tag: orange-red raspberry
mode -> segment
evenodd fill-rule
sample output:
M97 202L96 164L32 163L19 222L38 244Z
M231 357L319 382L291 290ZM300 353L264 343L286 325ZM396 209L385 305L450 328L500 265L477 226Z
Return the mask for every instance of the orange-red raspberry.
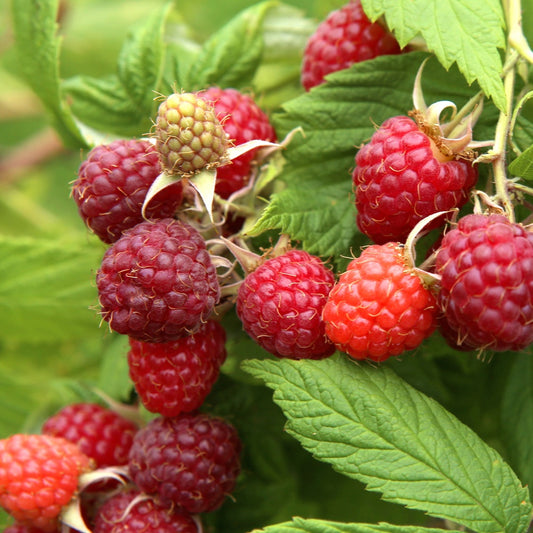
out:
M436 304L434 295L424 284L421 279L407 264L404 257L404 248L398 243L389 243L382 245L372 245L365 249L358 258L353 259L331 292L323 311L323 317L326 324L326 333L339 349L356 359L370 359L376 361L381 361L415 348L434 331L436 324Z
M46 532L53 532L57 530L61 511L76 496L79 476L92 468L91 460L74 444L62 438L48 435L36 435L16 434L0 441L0 505L22 525L39 528Z

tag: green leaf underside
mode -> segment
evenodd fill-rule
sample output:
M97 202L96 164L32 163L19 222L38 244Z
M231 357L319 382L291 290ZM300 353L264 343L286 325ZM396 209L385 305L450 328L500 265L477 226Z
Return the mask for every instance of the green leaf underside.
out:
M0 236L0 245L2 252L0 259L0 321L1 325L0 338L30 342L51 341L80 338L93 335L98 328L98 319L96 312L89 309L97 300L93 276L103 254L101 248L96 246L92 247L85 242L64 242L25 238Z
M436 402L413 388L386 367L375 368L357 364L343 356L338 355L322 361L287 361L251 360L243 363L243 368L274 390L274 400L282 409L288 420L286 428L315 458L331 464L336 471L365 483L368 490L380 492L385 500L423 511L433 516L451 520L479 532L526 532L531 510L528 493L502 458L473 432Z
M523 178L524 180L533 181L533 145L527 149L517 158L510 164L508 169L511 174Z
M249 86L261 61L263 50L262 22L268 10L275 4L269 0L253 6L243 11L210 37L204 44L194 60L190 65L187 75L181 81L186 91L200 90L212 85L240 88Z
M104 78L97 78L89 76L77 76L64 81L62 88L72 98L72 110L79 121L93 129L126 136L140 136L148 133L152 111L155 106L154 101L161 76L164 62L163 43L164 23L172 4L166 4L154 12L144 21L131 30L121 50L118 60L117 75L111 75Z
M375 524L353 523L343 523L312 519L305 519L296 517L290 522L273 525L260 530L255 530L251 533L258 533L262 532L267 533L440 533L445 531L451 533L459 533L456 531L414 526L400 526L384 523Z
M118 60L118 77L130 98L132 102L149 113L155 95L153 91L157 88L162 71L163 61L163 33L165 21L172 4L168 3L155 11L138 27L135 27L129 34L121 50Z
M12 67L33 90L52 117L53 124L66 144L77 147L86 145L74 121L69 108L63 100L60 85L59 63L60 39L57 35L56 18L59 0L12 0L12 12L13 20L15 61Z
M285 104L282 112L274 116L274 122L280 139L294 129L301 127L304 134L296 133L284 152L286 163L280 177L286 184L285 191L273 195L269 206L262 215L252 233L277 228L310 246L310 252L323 256L349 254L350 243L355 243L358 232L355 222L351 177L358 147L369 140L378 125L388 118L397 115L405 115L412 107L412 87L417 71L428 54L415 52L399 56L386 56L358 64L329 76L327 83ZM445 99L455 101L459 107L475 94L475 90L468 87L456 68L446 72L436 60L430 60L425 68L422 82L427 103ZM486 125L490 123L483 116L476 127L477 139L493 133ZM493 119L494 115L489 108L486 115Z
M73 98L72 108L75 115L85 124L96 130L127 134L140 134L147 133L147 128L143 131L139 125L145 121L149 124L149 119L130 99L116 76L110 76L102 79L85 76L77 76L64 81L64 89Z
M421 35L427 44L428 49L433 52L444 67L448 69L455 62L469 84L476 80L486 95L491 98L500 110L505 110L505 94L501 77L502 69L502 62L498 48L505 48L505 36L503 31L505 22L500 0L444 0L427 2L427 0L362 0L363 7L370 19L374 20L383 15L402 47L415 37Z
M533 440L533 362L531 353L524 353L518 355L512 367L504 393L501 416L507 445L514 463L523 483L533 488L533 449L531 444Z

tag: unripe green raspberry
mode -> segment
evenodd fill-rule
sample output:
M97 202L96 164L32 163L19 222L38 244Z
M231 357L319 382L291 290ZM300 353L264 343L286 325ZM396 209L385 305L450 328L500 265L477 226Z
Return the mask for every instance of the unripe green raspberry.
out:
M192 174L200 170L213 168L219 165L223 159L226 152L228 141L223 128L216 116L213 106L193 93L175 93L167 97L159 107L155 131L156 147L160 155L161 165L168 174Z

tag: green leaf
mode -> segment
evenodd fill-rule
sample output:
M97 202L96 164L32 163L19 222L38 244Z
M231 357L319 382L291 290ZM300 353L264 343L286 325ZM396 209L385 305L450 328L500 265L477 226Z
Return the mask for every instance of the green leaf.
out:
M491 98L500 110L505 110L506 101L502 78L502 63L499 48L505 48L505 36L503 30L506 24L500 0L444 0L429 2L425 0L362 0L363 8L372 21L385 14L387 25L394 33L402 47L415 37L421 35L430 51L434 53L443 66L448 70L455 62L469 84L476 80L487 96Z
M132 380L129 376L129 369L127 356L129 348L129 341L127 336L123 335L115 335L112 341L102 354L102 362L100 369L99 377L96 383L96 388L114 399L125 402L129 399L133 386Z
M302 247L310 253L315 253L324 257L335 256L344 251L348 250L353 243L355 231L355 210L353 201L345 201L352 197L350 180L346 179L343 183L323 184L314 180L309 180L306 188L299 189L291 188L285 189L276 196L275 200L268 205L257 224L247 233L252 236L257 235L269 229L280 228L294 239L301 240ZM323 167L327 167L326 161Z
M353 523L343 523L312 519L306 519L295 517L292 521L280 524L269 526L260 530L255 530L251 533L348 533L445 533L459 533L456 531L414 526L399 526L385 523L375 524Z
M200 90L212 85L240 88L250 84L260 63L263 50L263 41L262 24L266 13L274 4L269 0L244 10L211 36L204 44L189 69L188 74L181 82L188 91Z
M514 464L523 483L533 488L533 450L532 446L533 438L533 356L531 352L517 355L509 376L504 393L501 411L502 423L512 464Z
M337 471L365 483L368 490L380 492L385 500L421 510L433 516L451 520L480 533L488 532L524 533L528 527L531 510L528 493L502 458L472 431L436 402L412 387L387 368L356 364L344 356L339 355L320 361L264 361L252 360L244 363L244 369L264 381L274 392L274 400L282 409L288 420L286 428L315 458L331 464Z
M118 59L118 77L131 101L148 115L153 107L154 93L159 84L164 60L163 34L165 22L172 4L170 2L155 11L141 24L133 28L124 43Z
M286 183L286 191L272 195L271 203L254 229L254 235L267 228L277 228L310 246L313 253L324 256L349 254L349 243L356 244L359 233L355 223L351 175L358 146L368 141L378 125L391 116L404 115L412 108L412 88L416 74L421 64L428 56L424 53L411 53L398 56L385 56L361 63L328 77L328 82L285 104L282 112L273 117L279 139L298 128L302 128L303 134L296 133L284 151L286 163L279 178ZM459 107L475 94L455 68L447 73L437 61L429 60L424 71L423 85L428 103L443 99L455 101ZM475 131L477 138L492 137L495 118L495 108L491 106L480 119Z
M96 246L92 247L85 242L62 242L56 239L38 239L0 236L0 245L2 252L0 259L0 321L1 325L0 338L4 340L17 340L29 342L56 341L71 339L77 339L92 335L98 326L97 312L88 308L97 302L93 276L103 254L102 249Z
M514 175L522 178L529 181L533 180L533 145L532 145L524 151L520 156L513 160L508 169L510 173Z
M11 69L19 75L34 91L52 117L53 124L65 143L74 147L85 147L86 143L75 123L70 111L63 98L60 85L59 63L60 39L57 35L57 28L56 19L59 0L12 0L12 8L14 39L14 57L10 65Z
M104 132L127 136L139 136L147 132L150 126L150 117L132 101L117 77L113 75L105 78L98 78L87 76L77 76L64 81L63 87L72 99L72 108L74 113L84 126L88 126L96 131L94 138L104 136ZM94 139L90 139L91 145L95 143Z

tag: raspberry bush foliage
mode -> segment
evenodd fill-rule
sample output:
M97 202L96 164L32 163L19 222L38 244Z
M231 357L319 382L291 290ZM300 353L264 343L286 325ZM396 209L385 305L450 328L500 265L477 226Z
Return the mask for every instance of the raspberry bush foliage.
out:
M132 531L152 513L159 526L200 533L418 533L448 531L525 533L532 528L533 437L533 6L524 0L390 0L178 1L12 0L0 9L8 29L1 34L0 84L0 447L15 442L23 469L35 471L30 442L38 442L56 413L77 413L82 406L111 411L122 423L88 425L66 419L88 451L122 441L120 464L96 464L96 453L62 500L52 489L36 503L15 491L17 467L2 455L1 530L59 530ZM11 510L26 505L22 523ZM173 227L187 228L186 236L170 235ZM356 48L361 34L370 52ZM390 48L372 41L386 35ZM47 473L31 482L44 487ZM71 519L76 507L84 521ZM176 160L203 162L184 166Z

